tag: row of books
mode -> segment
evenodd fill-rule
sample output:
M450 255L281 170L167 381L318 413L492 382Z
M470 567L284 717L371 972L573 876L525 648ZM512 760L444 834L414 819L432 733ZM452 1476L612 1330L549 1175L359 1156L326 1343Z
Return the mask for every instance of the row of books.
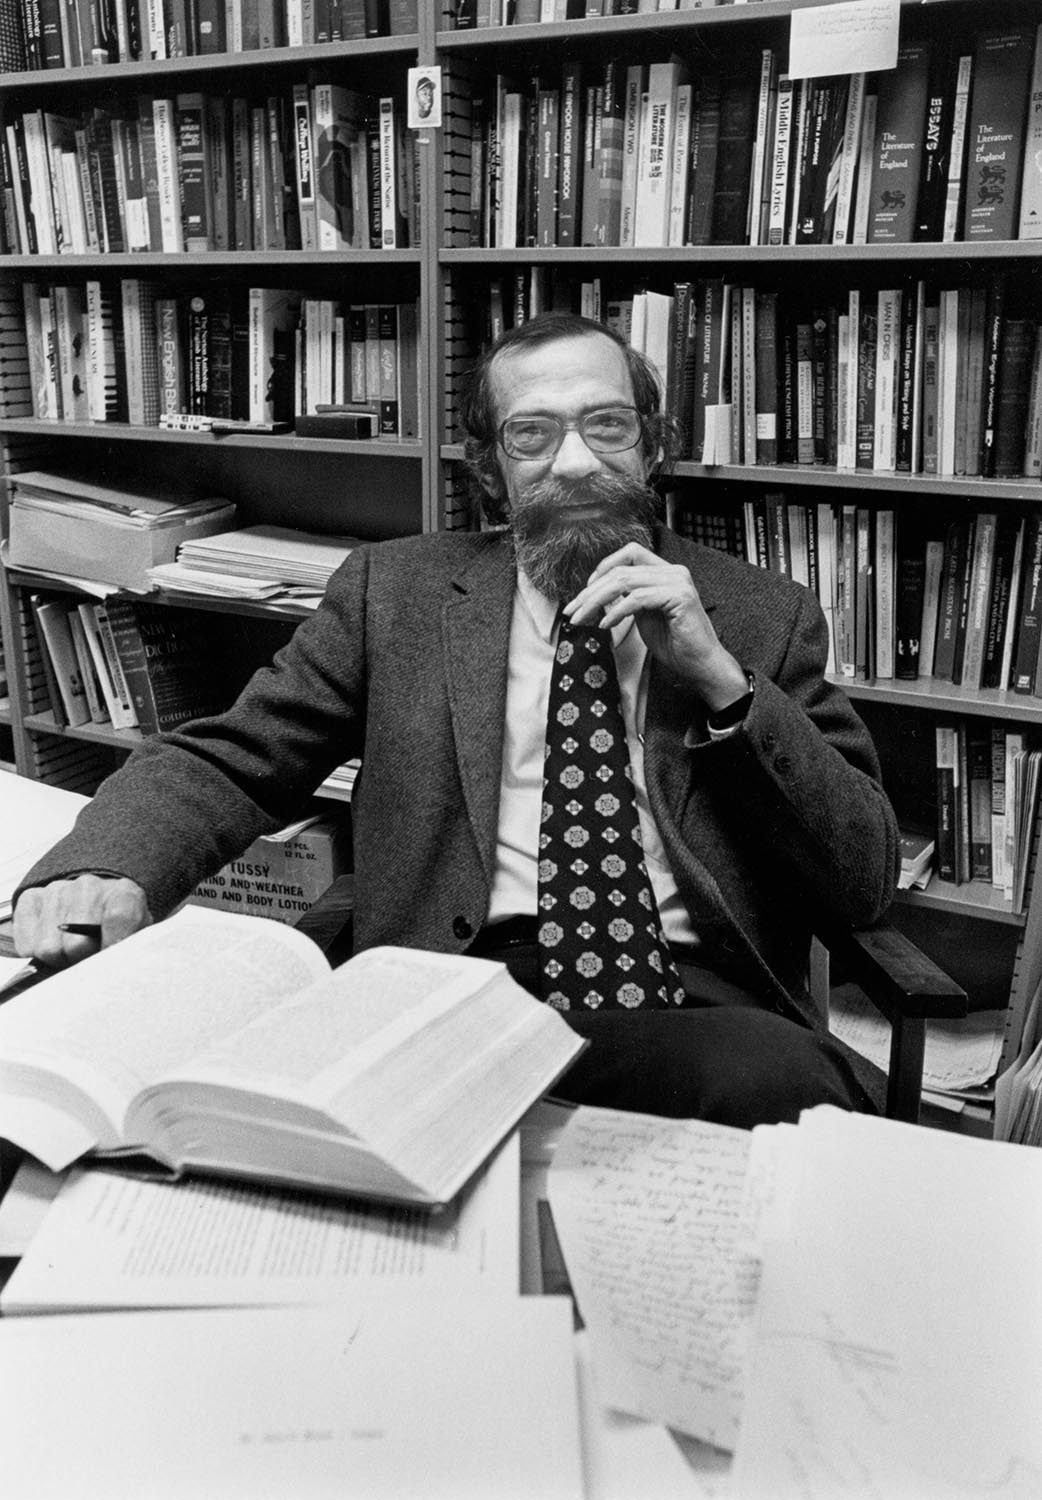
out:
M649 64L612 59L600 66L568 60L559 73L517 78L502 72L471 107L470 243L498 247L569 245L657 247L709 244L873 244L1042 238L1042 27L1012 26L977 34L965 48L941 39L902 46L894 71L790 80L777 48L731 65L694 70L678 56Z
M710 465L824 465L886 473L1042 478L1042 357L1037 298L1032 288L999 274L948 287L919 278L883 290L854 288L838 296L824 288L815 304L773 288L744 286L719 277L674 283L670 292L598 277L580 281L562 268L535 266L490 279L486 318L478 336L491 340L504 328L552 307L566 307L608 324L649 357L659 373L667 411L679 427L680 456Z
M0 64L5 71L69 68L304 45L379 36L411 35L417 31L417 0L271 0L5 0L0 9Z
M800 502L781 492L768 492L739 506L715 510L711 504L672 507L676 530L803 583L817 595L830 627L830 670L851 679L913 681L921 678L1042 698L1042 518L1035 509L1025 514L958 511L935 536L917 517L882 506Z
M226 286L164 296L163 284L143 278L125 278L113 283L90 279L84 284L23 283L25 322L24 362L19 360L17 343L5 346L7 380L13 383L24 366L31 393L31 414L41 421L126 422L140 426L192 426L195 419L294 424L325 406L350 407L373 418L361 435L403 438L418 437L420 416L416 303L352 304L306 296L286 288Z
M958 884L979 880L1001 891L1015 912L1022 911L1039 793L1039 773L1042 752L1030 746L1025 731L974 717L939 724L935 727L937 800L934 857L938 879Z
M229 702L229 688L222 674L211 621L205 616L115 597L102 603L86 600L74 604L62 598L33 594L30 599L51 710L58 725L108 724L117 729L136 728L147 734L165 731L192 718L218 711Z
M455 0L455 29L533 24L579 19L599 19L621 15L646 14L701 9L708 5L748 3L748 0Z
M97 106L72 116L35 108L13 116L0 136L0 237L3 253L32 254L262 250L396 249L419 243L418 191L414 137L405 135L396 101L330 83L300 84L260 99L185 91L169 97L139 96L121 110Z

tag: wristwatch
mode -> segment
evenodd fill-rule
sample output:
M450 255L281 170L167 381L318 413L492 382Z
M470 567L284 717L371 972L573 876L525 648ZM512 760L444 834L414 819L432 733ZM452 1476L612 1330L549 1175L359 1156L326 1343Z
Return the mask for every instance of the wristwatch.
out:
M748 692L717 712L708 714L706 718L706 724L710 733L720 733L735 728L745 719L754 698L755 682L752 674L747 671L746 676L749 687Z

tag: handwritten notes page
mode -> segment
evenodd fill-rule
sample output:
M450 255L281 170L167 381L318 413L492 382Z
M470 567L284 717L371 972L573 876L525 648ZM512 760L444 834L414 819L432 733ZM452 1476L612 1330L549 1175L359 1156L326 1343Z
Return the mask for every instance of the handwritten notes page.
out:
M756 1285L738 1248L749 1133L727 1127L584 1107L577 1110L560 1136L548 1179L551 1208L573 1287L589 1333L598 1395L604 1404L656 1421L721 1448L732 1448L737 1431L744 1346Z
M1037 1151L819 1108L801 1115L800 1126L781 1139L779 1179L787 1185L764 1223L763 1266L733 1478L735 1500L936 1500L977 1500L981 1495L1026 1500L1042 1492L1042 1289L1037 1270L1042 1231L1042 1156Z
M876 71L894 68L897 60L900 8L899 0L840 0L842 2L796 9L791 16L788 76L792 78L824 77L861 71Z

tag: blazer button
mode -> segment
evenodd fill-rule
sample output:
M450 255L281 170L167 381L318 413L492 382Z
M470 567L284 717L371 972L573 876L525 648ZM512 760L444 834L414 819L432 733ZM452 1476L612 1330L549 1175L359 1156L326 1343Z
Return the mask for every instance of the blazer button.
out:
M464 940L470 938L473 934L473 928L467 919L464 916L460 915L454 918L452 926L454 935L457 939Z

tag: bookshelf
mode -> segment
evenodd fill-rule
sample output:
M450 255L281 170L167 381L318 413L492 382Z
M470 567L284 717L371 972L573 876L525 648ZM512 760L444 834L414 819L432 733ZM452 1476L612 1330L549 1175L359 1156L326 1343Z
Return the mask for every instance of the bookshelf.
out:
M408 534L430 528L428 420L423 412L415 432L360 441L303 439L287 434L166 430L126 420L41 420L16 378L4 381L0 436L7 478L27 469L57 467L106 485L177 481L189 495L220 494L236 502L238 525L285 524L311 533L374 539ZM183 307L191 297L257 287L288 288L303 297L358 303L426 303L427 273L421 246L432 244L430 187L417 185L411 236L402 248L301 249L302 237L283 234L290 248L278 247L255 231L248 238L266 248L235 248L234 223L225 231L220 248L179 254L157 248L154 234L147 250L88 249L62 253L8 253L0 256L0 293L10 310L24 295L23 288L98 282L121 289L129 278L146 279ZM415 26L410 32L319 44L126 61L111 67L56 67L0 74L0 110L5 128L37 110L84 120L92 110L107 118L131 114L138 99L175 99L186 90L258 103L275 97L287 108L295 84L306 83L312 100L317 83L338 84L373 101L391 96L404 119L405 70L417 59L419 39ZM10 696L0 707L0 753L26 774L89 790L138 742L141 733L97 724L57 727L41 687L38 644L28 611L33 592L74 599L55 579L6 570L1 625L11 671ZM243 626L242 667L267 659L307 611L295 605L236 605L196 598L191 611L233 618ZM425 344L419 349L418 392L430 385ZM186 609L184 598L170 598L171 608ZM418 151L414 166L423 173L427 165ZM286 144L285 172L295 166ZM6 495L1 530L8 532Z
M496 78L561 80L564 68L580 63L589 82L612 60L649 65L677 54L695 76L756 66L765 47L784 57L795 0L462 29L455 26L462 0L419 5L415 31L339 42L0 74L0 111L5 124L31 110L117 109L140 97L199 90L259 97L287 96L296 82L329 81L403 101L406 69L417 62L442 65L444 127L415 133L416 235L407 247L390 250L219 249L183 255L160 251L0 255L0 297L19 298L24 284L145 277L178 296L225 287L289 286L307 297L372 302L412 300L417 305L419 434L410 438L343 441L240 433L178 432L114 422L42 421L7 399L0 413L0 444L7 475L59 463L85 475L130 481L163 471L237 502L241 524L274 523L371 539L478 525L462 473L456 401L463 372L485 339L491 286L501 282L506 305L520 277L530 298L533 277L576 306L584 283L599 281L603 305L616 289L642 286L665 294L684 279L720 278L793 300L811 288L838 299L931 277L943 285L1004 275L1016 309L1038 315L1042 241L1012 239L891 243L512 244L475 243L472 229L474 184L488 179L472 145L476 101L493 99ZM1038 480L837 468L834 463L703 463L692 454L679 460L669 481L680 514L696 504L737 506L771 486L802 502L897 508L930 517L989 509L1027 514L1042 501ZM11 682L9 707L0 702L0 754L26 773L89 789L135 742L135 732L54 726L40 691L36 644L27 612L32 591L61 589L51 580L8 571L0 597ZM1021 913L979 880L906 895L898 917L943 962L961 923L1008 991L1013 1028L1042 973L1042 882L1034 881L1038 827L1031 838L1025 908ZM866 714L895 713L927 733L946 716L1015 724L1042 737L1042 698L936 680L844 679L843 684ZM936 0L928 7L902 0L902 38L930 33L967 39L990 24L1037 26L1042 19L1040 0ZM261 657L294 627L295 609L195 601L192 609L235 615Z
M438 358L446 373L438 472L446 525L471 524L454 396L469 359L488 337L488 307L514 321L513 297L584 310L585 295L603 318L638 288L669 295L677 283L715 277L801 302L809 296L843 298L853 286L871 292L928 278L942 287L1002 274L1015 310L1038 320L1042 241L1015 238L887 243L748 243L710 243L632 244L607 219L606 243L563 243L559 196L555 236L539 213L541 178L519 197L520 233L471 194L483 145L480 122L496 104L497 86L525 93L528 78L564 96L569 70L580 66L583 84L604 84L610 63L649 68L675 55L687 66L686 80L757 69L764 48L774 49L783 73L792 15L801 0L764 0L747 5L458 28L455 5L443 3L435 44L445 72L446 130L441 144L444 187L436 275L446 321ZM935 517L987 510L1025 514L1042 501L1038 479L837 467L836 462L704 462L691 452L676 463L667 483L676 516L688 509L737 509L769 487L810 508L823 502ZM1010 1004L1007 1051L1013 1052L1027 1002L1042 976L1042 883L1034 881L1039 839L1036 819L1028 853L1027 893L1022 911L986 881L942 882L901 894L894 920L943 965L962 949L972 958L961 978L979 1006ZM932 742L934 724L957 720L1013 725L1037 736L1042 725L1042 698L935 679L858 678L835 675L883 741L887 718L916 726L918 741ZM953 35L964 52L981 30L1042 23L1040 4L970 6L959 0L942 0L928 8L901 4L901 40ZM895 803L901 811L901 763L887 767L885 743L881 750ZM539 95L526 120L541 119ZM494 242L506 222L505 243Z

